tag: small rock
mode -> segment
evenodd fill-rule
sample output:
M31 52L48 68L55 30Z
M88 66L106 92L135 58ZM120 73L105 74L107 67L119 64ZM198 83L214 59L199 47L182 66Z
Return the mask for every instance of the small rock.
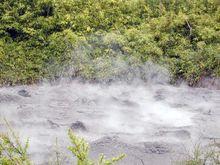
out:
M212 112L210 108L209 111L206 113L204 114L208 115L212 115Z
M76 103L78 105L95 105L96 103L96 101L95 100L91 100L85 97L81 98L79 98L74 101L74 103Z
M86 128L84 124L80 121L75 121L77 122L72 123L70 127L71 129L75 131L76 130L86 131Z
M56 123L50 120L47 120L51 127L52 128L56 128L60 126Z
M157 143L146 142L145 144L144 142L145 152L147 153L162 154L164 154L170 152L170 149L165 145L164 145Z
M20 96L27 97L31 97L31 96L27 90L23 89L21 90L19 90L18 93Z

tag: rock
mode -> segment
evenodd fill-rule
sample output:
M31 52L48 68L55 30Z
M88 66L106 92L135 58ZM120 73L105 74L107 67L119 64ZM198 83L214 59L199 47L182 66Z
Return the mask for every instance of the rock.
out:
M75 104L80 105L87 105L91 106L92 105L96 105L96 101L94 100L89 99L85 97L81 97L83 98L79 98L74 101Z
M119 143L120 143L119 138L118 136L105 136L93 142L93 144L98 145L105 146L103 145L109 144L113 145L114 144L115 145Z
M209 112L205 112L202 114L207 115L212 115L212 110L210 109L207 111Z
M154 142L156 143L149 142L145 142L144 144L145 152L147 153L162 154L169 153L170 151L170 150L165 144L161 144Z
M56 123L50 120L48 120L46 121L50 124L51 128L56 128L60 126Z
M84 124L80 121L75 121L77 122L72 123L70 127L73 131L79 130L84 131L86 131L86 128Z
M20 96L27 97L31 97L31 96L27 90L23 89L21 90L19 90L18 93Z

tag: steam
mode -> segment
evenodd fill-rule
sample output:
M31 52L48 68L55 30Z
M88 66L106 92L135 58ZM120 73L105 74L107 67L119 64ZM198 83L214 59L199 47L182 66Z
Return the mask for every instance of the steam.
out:
M66 134L72 123L80 121L85 125L86 131L76 131L80 135L91 141L99 139L105 136L119 136L122 141L129 143L134 143L148 141L162 141L172 143L185 143L200 138L220 136L219 128L219 117L211 115L219 114L218 110L220 106L219 101L220 96L219 91L213 91L205 89L194 89L183 85L178 87L171 86L165 83L159 83L155 84L154 82L163 82L164 78L160 79L163 75L153 76L157 79L147 83L142 81L130 83L120 81L109 84L82 82L79 80L63 80L54 86L46 83L40 85L9 87L0 89L1 96L0 113L1 117L5 117L12 125L15 130L20 133L21 138L30 138L30 153L34 156L37 161L42 162L46 159L42 155L49 153L57 137L62 146L66 146L68 142ZM23 97L17 94L20 89L25 89L30 93L31 97ZM4 131L3 121L0 128Z
M92 80L98 82L105 83L121 81L130 82L137 81L141 80L147 82L149 81L153 83L168 83L172 76L169 72L164 66L167 66L163 63L163 67L155 64L151 61L150 57L146 62L143 62L142 57L139 53L134 54L130 55L126 49L129 49L123 46L123 40L128 40L122 37L119 32L113 32L111 33L98 33L87 37L87 41L82 40L77 43L71 52L67 52L62 58L66 61L61 65L58 66L56 62L51 62L48 67L48 70L57 77L67 77L69 78L74 77L80 78L84 80ZM144 55L147 57L149 55ZM67 61L64 59L69 59Z
M92 47L88 49L84 47L75 49L72 55L68 65L63 67L59 74L65 77L76 76L80 72L81 77L97 80L95 81L82 81L82 79L73 79L63 78L54 83L45 82L41 84L26 86L6 87L0 88L0 114L1 118L6 118L15 130L20 133L21 139L30 137L30 152L38 164L43 163L47 160L57 137L60 144L64 150L68 143L67 131L73 123L79 121L84 124L86 130L74 130L79 135L84 137L90 142L106 136L110 137L115 136L119 137L124 143L133 144L144 142L160 142L178 144L187 143L201 139L204 141L210 138L220 137L220 112L220 91L214 90L195 88L191 88L183 84L176 86L171 86L169 83L171 77L168 70L149 61L143 64L138 64L134 58L129 57L125 63L124 56L126 55L114 48L112 55L117 54L117 56L91 59L85 51L92 51ZM21 96L18 92L25 89L30 95L30 97ZM0 132L5 131L4 123L1 119L0 124ZM111 41L111 35L104 38L104 42Z

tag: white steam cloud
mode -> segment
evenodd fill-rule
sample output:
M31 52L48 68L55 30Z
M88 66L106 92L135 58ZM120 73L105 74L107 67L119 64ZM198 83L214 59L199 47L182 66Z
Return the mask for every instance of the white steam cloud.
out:
M187 87L186 85L174 86L169 85L170 77L169 72L165 69L150 62L138 66L135 60L131 58L124 62L123 55L112 57L98 58L92 60L84 53L82 49L78 49L73 55L69 65L59 74L69 76L76 75L80 71L85 77L91 74L98 82L92 82L77 80L62 79L54 84L44 83L36 85L26 86L6 87L0 88L0 118L6 118L21 138L30 138L30 153L37 164L45 164L48 160L48 154L51 152L57 138L60 145L65 149L68 143L67 130L72 127L80 135L84 137L90 142L106 136L110 137L117 136L124 142L130 145L145 142L160 142L176 144L186 144L199 139L206 143L207 139L220 138L220 94L219 90L213 90ZM5 131L5 126L2 119L0 122L0 132Z
M11 124L17 133L18 131L22 138L30 137L30 152L39 164L47 160L47 153L51 153L52 146L55 144L56 137L62 146L66 146L68 142L67 135L67 130L72 124L80 121L84 126L86 130L76 130L78 134L84 137L91 142L106 136L118 136L122 140L130 144L148 141L157 141L169 143L187 143L202 138L202 139L216 137L220 136L219 110L220 104L219 100L220 96L219 91L204 89L195 89L184 86L175 87L162 83L155 84L155 82L163 82L166 76L157 70L157 66L151 63L145 66L149 72L146 72L147 77L152 74L155 75L153 81L147 83L140 80L129 84L125 82L120 81L109 84L83 82L75 80L72 81L64 80L55 85L44 84L38 85L10 87L0 89L0 116L6 118ZM31 96L26 98L17 93L24 88ZM1 122L0 129L4 130L3 122Z

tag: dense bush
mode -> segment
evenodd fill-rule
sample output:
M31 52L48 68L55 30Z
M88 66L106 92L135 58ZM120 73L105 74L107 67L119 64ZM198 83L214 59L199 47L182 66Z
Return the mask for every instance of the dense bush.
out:
M130 64L140 65L148 60L150 60L168 67L175 78L185 78L190 84L194 84L203 76L220 76L220 4L218 0L187 0L185 1L173 0L66 0L0 0L0 84L30 83L41 80L43 78L54 78L58 77L69 68L74 67L75 69L72 75L95 79L97 70L90 65L86 65L91 61L96 64L100 59L104 60L105 65L101 66L103 71L98 75L108 75L109 73L105 66L114 65L112 61L112 57L119 57ZM83 57L84 60L78 59Z

